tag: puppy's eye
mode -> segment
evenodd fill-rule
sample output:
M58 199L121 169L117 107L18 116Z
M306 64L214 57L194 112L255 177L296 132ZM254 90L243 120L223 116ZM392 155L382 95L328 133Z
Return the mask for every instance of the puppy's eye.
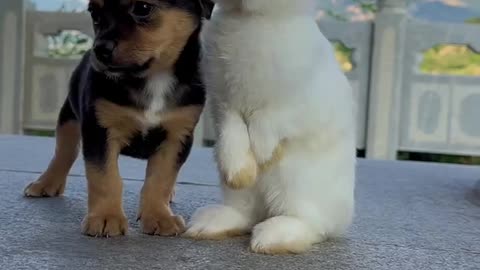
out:
M134 6L133 11L132 9L132 14L136 17L140 18L144 18L149 17L154 9L154 6L151 4L141 1L137 1Z

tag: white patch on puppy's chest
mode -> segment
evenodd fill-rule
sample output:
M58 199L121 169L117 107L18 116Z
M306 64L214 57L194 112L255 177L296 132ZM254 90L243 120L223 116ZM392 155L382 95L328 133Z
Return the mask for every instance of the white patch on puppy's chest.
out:
M149 80L145 89L146 93L146 98L148 102L144 114L144 124L148 126L153 126L157 125L161 120L161 112L166 109L167 105L166 102L167 96L174 88L176 84L176 80L172 74L168 73L163 73L156 76Z

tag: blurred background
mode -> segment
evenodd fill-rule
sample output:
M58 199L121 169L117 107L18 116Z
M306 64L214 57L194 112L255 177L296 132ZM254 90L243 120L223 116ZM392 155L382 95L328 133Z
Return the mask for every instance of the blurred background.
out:
M480 0L318 0L317 20L320 29L333 44L338 61L354 87L358 102L358 156L375 159L401 159L468 164L480 164L480 77ZM85 12L88 0L1 0L0 5L0 133L52 136L58 111L66 95L69 75L81 56L92 44L92 31L89 16ZM197 144L211 146L215 140L211 131L211 125L207 112L197 130Z

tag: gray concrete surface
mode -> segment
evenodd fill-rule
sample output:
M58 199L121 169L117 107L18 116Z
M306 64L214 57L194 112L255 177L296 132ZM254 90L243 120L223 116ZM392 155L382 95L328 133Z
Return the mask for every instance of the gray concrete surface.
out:
M22 197L23 187L38 176L48 162L53 150L53 140L43 138L0 136L0 269L178 269L400 269L480 269L480 167L475 167L382 161L359 161L357 185L357 213L355 222L350 231L343 238L317 245L314 250L304 255L288 256L267 256L251 254L247 248L248 238L238 238L222 242L154 237L140 234L138 224L134 222L143 175L144 162L121 158L122 174L125 178L125 207L131 224L128 237L108 239L89 238L80 234L80 222L86 210L85 180L80 161L75 165L64 197L51 199L26 199ZM191 157L180 176L174 210L188 219L196 207L218 201L220 196L211 152L207 149L195 149Z

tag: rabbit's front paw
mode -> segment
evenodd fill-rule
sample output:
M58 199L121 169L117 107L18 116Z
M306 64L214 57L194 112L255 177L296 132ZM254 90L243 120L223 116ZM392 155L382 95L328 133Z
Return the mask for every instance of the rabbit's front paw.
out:
M243 161L241 166L234 166L241 168L235 170L224 168L220 168L221 174L222 174L222 178L227 186L233 189L241 189L248 188L256 184L258 166L253 154L250 150L245 160Z

